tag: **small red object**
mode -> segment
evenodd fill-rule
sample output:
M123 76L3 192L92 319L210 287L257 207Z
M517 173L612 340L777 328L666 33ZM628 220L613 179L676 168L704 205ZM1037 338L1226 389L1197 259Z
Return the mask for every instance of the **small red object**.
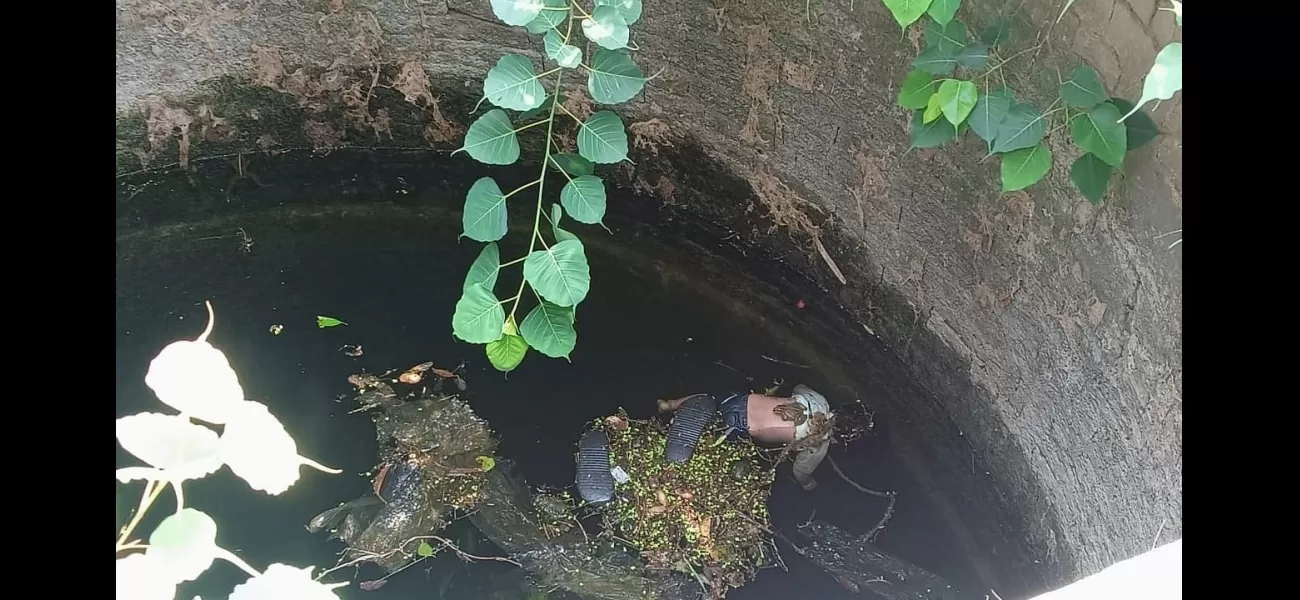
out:
M805 308L806 304L804 300L800 299L795 303L796 308L801 310Z

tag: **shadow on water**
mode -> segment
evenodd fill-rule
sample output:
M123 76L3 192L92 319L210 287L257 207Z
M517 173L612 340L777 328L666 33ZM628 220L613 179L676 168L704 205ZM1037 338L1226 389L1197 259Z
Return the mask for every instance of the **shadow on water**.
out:
M124 228L121 196L117 253L117 411L120 416L144 410L164 410L142 382L150 358L169 341L196 336L204 326L203 300L211 299L217 315L212 342L229 356L249 398L267 403L298 442L301 454L346 471L334 477L303 468L300 482L278 498L253 491L226 470L186 488L188 502L212 514L221 527L219 542L259 568L272 562L331 566L340 545L302 527L316 512L365 493L375 458L374 429L366 415L346 415L351 406L337 398L351 390L346 376L359 371L381 372L429 361L447 369L465 363L466 399L502 438L499 454L514 459L532 485L568 486L573 479L575 443L585 422L624 407L634 416L652 415L655 400L705 390L764 388L775 382L820 384L817 369L778 364L763 357L784 357L783 343L752 317L716 302L681 274L691 266L665 242L642 236L621 240L617 214L610 217L614 237L597 228L583 228L594 284L578 315L579 342L570 363L531 353L518 370L505 376L492 369L479 347L457 342L449 324L465 271L481 246L466 239L459 242L459 208L404 205L390 196L395 187L457 189L457 181L423 182L403 177L383 194L365 192L295 199L303 187L281 186L282 199L220 216L220 202L211 214L174 214L168 221ZM960 584L975 580L952 538L902 467L887 451L888 415L877 416L877 434L830 454L859 484L901 492L897 512L877 544ZM886 503L851 490L824 463L816 492L800 491L783 465L773 492L771 510L776 528L789 532L813 513L857 533L872 528ZM398 575L377 592L342 589L340 596L355 598L487 598L486 576L511 577L503 565L463 565L453 557L441 556ZM753 584L730 593L729 598L854 597L823 572L782 547L790 573L766 569ZM178 597L223 597L244 575L220 562L197 583L186 586ZM139 490L118 485L118 524L123 522ZM508 236L502 257L518 256L523 235ZM340 317L348 326L317 329L316 315ZM389 177L370 160L359 177L380 181ZM474 535L465 521L447 534L470 542ZM350 358L340 350L345 345L362 345L364 355ZM254 240L250 249L235 232L241 228ZM519 281L503 272L502 290ZM118 466L133 462L119 447ZM156 511L170 511L168 493ZM284 325L281 336L269 333L271 325ZM481 553L496 552L479 538Z

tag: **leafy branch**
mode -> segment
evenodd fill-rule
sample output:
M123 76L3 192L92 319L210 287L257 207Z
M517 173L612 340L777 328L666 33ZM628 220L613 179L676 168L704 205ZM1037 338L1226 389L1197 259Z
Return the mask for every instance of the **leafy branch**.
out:
M896 102L902 107L912 110L911 141L912 148L937 148L970 130L987 144L989 155L999 155L1002 192L1019 191L1041 181L1052 168L1053 155L1045 140L1052 132L1069 127L1072 140L1084 153L1071 165L1070 179L1082 195L1095 204L1102 202L1111 176L1128 154L1160 133L1153 120L1139 108L1154 99L1168 99L1181 88L1181 44L1171 44L1161 51L1145 81L1143 95L1136 104L1107 94L1096 71L1083 65L1074 69L1068 79L1059 82L1058 97L1044 112L1028 102L1018 101L1000 69L1024 51L1003 59L996 48L1008 40L1009 20L1000 19L972 39L965 25L955 18L962 0L882 0L903 29L923 21L925 48L913 61L913 69L905 77ZM1173 9L1181 26L1181 4L1175 1Z
M563 105L565 75L586 73L588 93L597 104L622 104L640 93L648 80L629 55L630 27L641 17L642 0L595 0L589 11L569 0L490 0L495 16L508 25L522 27L541 38L545 58L556 66L538 74L531 59L514 53L503 56L485 77L483 99L497 107L480 116L469 128L459 151L484 164L506 166L520 160L519 133L546 126L537 178L505 194L492 176L478 179L467 193L462 222L463 236L486 244L469 269L452 320L454 336L466 342L485 345L486 355L495 368L506 373L518 367L530 347L551 358L568 358L576 345L576 309L590 291L590 272L583 244L577 236L560 227L565 212L578 223L603 226L607 197L603 180L594 174L596 165L609 165L628 160L628 139L622 120L612 111L600 110L583 120ZM525 256L502 263L497 242L507 235L507 200L535 186L536 192L532 232ZM501 301L494 290L500 270L522 263L522 279L515 294ZM557 114L572 120L577 128L577 153L562 152L557 140ZM545 209L547 175L549 170L559 171L567 181L559 193L559 203ZM516 319L525 298L537 300L521 322ZM575 21L588 42L580 49L575 43ZM543 217L549 224L550 242L542 226Z

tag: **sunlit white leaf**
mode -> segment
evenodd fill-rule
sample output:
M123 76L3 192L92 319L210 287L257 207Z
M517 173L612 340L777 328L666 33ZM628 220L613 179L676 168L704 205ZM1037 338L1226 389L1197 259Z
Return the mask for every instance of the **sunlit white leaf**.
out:
M263 574L252 578L234 588L229 600L276 600L291 599L298 600L340 600L332 589L348 585L348 582L325 584L313 580L311 573L314 568L308 567L299 569L285 564L276 563L269 566Z
M325 467L316 462L298 455L296 443L283 426L264 404L251 401L241 403L228 422L220 439L222 457L236 475L243 479L253 488L275 495L282 493L295 483L299 477L300 466L305 465L330 473L338 473L342 471Z
M155 413L140 413L118 419L116 423L116 436L123 448L155 469L163 476L155 478L177 482L205 477L222 467L220 442L216 432L204 426L194 423L184 416ZM118 478L128 480L150 476L143 468L134 467L118 471Z
M145 554L137 553L116 560L116 600L173 600L176 593L176 584L170 581L168 577L159 571L158 564Z
M223 353L212 346L206 341L212 330L214 317L209 303L209 320L206 330L194 341L183 340L174 342L165 347L151 362L145 378L146 384L163 403L199 420L215 424L225 424L228 412L245 398L237 376Z
M215 558L223 553L216 545L217 525L208 515L196 509L185 508L163 520L150 536L146 555L159 575L174 583L194 580L210 567Z

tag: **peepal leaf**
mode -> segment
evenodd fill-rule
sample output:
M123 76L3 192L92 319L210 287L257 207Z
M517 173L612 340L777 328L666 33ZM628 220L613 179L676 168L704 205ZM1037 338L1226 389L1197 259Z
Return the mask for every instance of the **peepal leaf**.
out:
M1085 109L1092 108L1106 99L1105 92L1096 71L1089 67L1079 66L1072 71L1070 79L1060 84L1059 95L1068 106Z
M947 55L954 56L967 45L969 38L968 30L962 22L956 20L942 24L933 21L926 23L924 30L924 40L927 48L941 48Z
M1010 20L1005 17L1001 17L982 31L980 35L980 40L985 44L989 46L996 46L1008 40L1010 36Z
M1041 180L1050 170L1052 163L1052 154L1045 144L1041 142L1030 148L1024 148L1008 153L1002 157L1001 168L1002 192L1010 192L1020 190L1028 187Z
M495 286L499 272L500 264L500 256L499 249L496 243L490 243L485 245L478 256L470 266L463 285L463 291L472 286L480 285L485 287L489 290L493 290Z
M424 558L431 557L434 553L434 547L425 540L421 540L416 551L417 556Z
M503 325L505 321L505 313L500 303L492 292L482 285L467 287L456 305L452 321L454 336L469 343L484 344L495 341L503 335Z
M1108 100L1121 112L1130 115L1123 122L1127 131L1127 148L1130 152L1144 145L1162 133L1151 117L1145 112L1140 110L1134 111L1135 105L1127 100L1117 97L1113 97Z
M485 345L485 353L493 367L502 372L510 372L517 368L526 356L528 348L528 344L522 336L515 334L504 334L501 338Z
M930 98L935 92L936 88L934 79L930 74L918 69L909 72L902 84L898 98L898 104L904 108L916 110L924 109L927 105Z
M502 239L508 231L506 204L506 198L495 181L490 177L483 177L475 181L467 194L462 217L463 235L478 242L492 242Z
M976 135L991 145L999 128L1009 111L1013 101L1013 95L1009 88L1003 87L985 94L979 98L969 118L968 123Z
M504 110L492 109L471 124L466 134L464 144L457 152L464 151L481 163L493 165L510 165L519 159L520 149L515 130Z
M312 577L313 567L298 568L279 563L269 565L263 573L235 586L228 600L263 600L295 598L301 600L338 600L338 596L332 589L348 585L347 582L323 584Z
M347 323L333 317L325 316L316 316L318 328L323 329L343 325L347 325Z
M299 478L301 466L305 465L329 473L337 474L342 471L324 466L298 454L296 442L264 404L253 401L241 402L238 414L226 424L220 439L223 460L234 473L254 489L273 495L278 495L289 489Z
M568 5L566 0L544 0L545 9L541 10L537 17L526 25L526 29L531 33L536 35L545 33L550 30L555 30L563 24L568 14L566 10Z
M577 138L577 144L580 155L594 163L601 164L613 164L628 159L628 140L622 120L612 111L598 111L590 116L581 126Z
M573 177L593 174L595 165L580 155L572 153L559 153L550 155L552 168L559 170Z
M899 25L904 29L919 20L925 13L931 4L933 0L884 0L884 4Z
M1004 153L1035 146L1043 139L1046 134L1047 121L1044 115L1032 105L1024 103L1015 103L1010 107L1001 123L999 124L992 148L992 153Z
M580 49L575 46L563 43L557 31L551 30L544 35L544 46L547 56L562 67L571 69L577 67L582 62L582 53Z
M941 24L947 24L954 18L961 4L961 0L933 0L927 10L927 12L934 21Z
M590 273L583 246L574 239L559 242L548 248L530 253L524 261L523 273L526 281L535 289L542 298L562 307L571 307L577 305L587 296L590 286Z
M955 126L959 125L970 115L976 104L978 92L975 83L968 81L950 80L943 81L934 97L938 99L944 116Z
M116 419L116 437L122 447L134 456L149 465L152 469L128 468L119 470L118 478L124 482L137 478L166 480L176 483L191 479L200 479L220 469L223 465L218 434L211 429L195 423L185 416L146 412Z
M615 7L623 18L627 25L631 25L638 21L642 14L643 6L642 0L596 0L595 6L611 6Z
M570 307L561 307L544 301L531 310L520 326L520 333L530 346L547 356L553 358L568 358L576 345L577 335L574 326L574 310Z
M628 101L642 91L646 80L641 70L626 53L598 48L593 53L589 67L588 88L594 101L603 104L616 104Z
M190 417L209 423L225 424L230 412L244 399L244 392L237 376L223 353L206 341L214 326L215 316L210 303L205 302L210 317L205 330L196 340L179 340L167 345L150 362L144 381L161 402Z
M490 0L494 15L504 23L514 26L525 26L535 19L543 10L543 2L539 0Z
M606 190L601 179L592 175L583 175L572 179L565 185L561 192L561 203L570 216L580 222L587 224L596 224L602 222L606 209Z
M1166 100L1171 99L1174 93L1182 89L1182 45L1179 41L1167 45L1158 53L1153 64L1145 78L1143 88L1143 93L1133 109L1120 120L1125 120L1139 108L1152 100Z
M956 54L955 59L958 65L964 69L975 70L984 69L988 66L989 52L989 47L981 42L972 42L964 47Z
M501 57L484 79L484 95L490 102L499 107L520 111L527 111L541 106L546 98L546 93L530 60L518 54L508 54Z
M146 557L153 562L160 573L164 573L175 582L193 581L209 568L216 557L223 552L216 546L217 525L211 517L194 508L184 508L164 519L154 530L149 539L149 547L146 551Z
M923 117L923 122L927 124L932 123L943 114L940 95L936 94L931 96L924 110Z
M630 31L627 22L616 7L608 5L597 5L591 13L590 18L583 19L582 24L583 33L589 40L603 48L614 50L625 48L628 44Z
M577 236L560 227L563 217L563 210L559 204L553 204L551 213L552 231L557 242L571 240L581 245L581 243Z
M1120 167L1127 151L1127 132L1123 123L1118 122L1121 113L1113 104L1105 103L1095 107L1087 113L1078 115L1071 123L1071 135L1076 144L1085 151L1093 154L1106 163L1114 167Z
M1071 166L1070 175L1071 180L1084 197L1095 205L1099 205L1103 200L1108 182L1113 168L1104 161L1089 152L1079 157Z
M956 127L944 120L937 119L929 124L924 122L923 110L913 111L910 135L912 148L930 148L937 147L956 137Z
M937 46L932 46L924 51L913 60L912 66L916 69L935 75L951 75L957 64L956 53Z

